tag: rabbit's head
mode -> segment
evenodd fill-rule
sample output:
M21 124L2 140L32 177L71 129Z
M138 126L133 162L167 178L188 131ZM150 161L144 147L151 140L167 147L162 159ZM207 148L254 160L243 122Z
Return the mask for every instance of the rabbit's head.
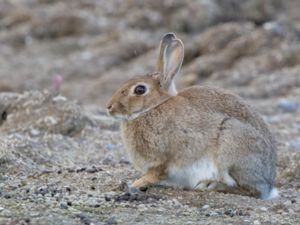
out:
M158 72L151 74L136 77L128 81L120 87L113 95L107 105L107 113L115 118L129 120L136 118L146 112L162 103L172 96L175 96L177 93L174 80L180 69L184 58L184 48L182 42L172 33L166 33L162 39L160 45L160 49L157 67Z

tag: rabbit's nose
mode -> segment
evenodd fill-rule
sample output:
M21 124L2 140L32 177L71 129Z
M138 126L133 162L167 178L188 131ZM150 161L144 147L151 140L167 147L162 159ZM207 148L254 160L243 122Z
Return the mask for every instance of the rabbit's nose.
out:
M111 104L107 106L107 109L108 113L112 112L113 110L113 104Z

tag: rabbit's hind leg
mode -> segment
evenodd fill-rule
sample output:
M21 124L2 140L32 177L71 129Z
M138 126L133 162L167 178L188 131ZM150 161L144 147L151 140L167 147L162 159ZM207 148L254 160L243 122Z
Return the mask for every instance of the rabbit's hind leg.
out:
M277 197L277 191L273 186L273 180L267 177L262 170L262 168L259 164L261 163L256 160L251 163L251 159L244 159L247 161L247 165L245 162L241 161L236 164L232 167L231 174L231 176L235 178L239 186L241 187L249 190L249 193L253 193L251 194L254 195L263 199L271 199Z
M218 140L218 154L216 160L219 166L219 171L228 171L227 175L223 176L223 182L227 184L233 183L235 180L237 189L244 189L249 191L249 195L257 196L263 199L269 199L276 196L276 189L273 188L275 177L275 172L276 168L272 151L272 146L266 138L258 131L250 125L234 119L231 119L226 121Z

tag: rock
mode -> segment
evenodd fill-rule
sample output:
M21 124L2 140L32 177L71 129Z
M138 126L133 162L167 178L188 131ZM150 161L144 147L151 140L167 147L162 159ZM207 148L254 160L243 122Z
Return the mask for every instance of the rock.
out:
M300 151L300 140L293 140L289 142L289 147L293 150L295 150Z
M253 223L253 225L260 225L261 224L259 220L254 220Z
M262 207L261 206L260 211L265 212L269 211L268 210L266 207Z
M118 224L115 218L110 218L106 221L105 221L104 225L117 225Z
M283 99L278 103L278 107L285 111L285 112L289 112L292 113L297 111L299 107L299 104L295 102L287 100L288 99Z
M91 219L84 215L78 215L79 218L81 222L85 225L91 225L92 223Z
M211 207L209 205L205 205L201 207L203 208L201 209L207 209Z
M68 204L63 202L63 203L60 204L60 208L63 209L68 209Z
M110 151L115 149L117 146L113 144L107 144L105 147L106 149Z

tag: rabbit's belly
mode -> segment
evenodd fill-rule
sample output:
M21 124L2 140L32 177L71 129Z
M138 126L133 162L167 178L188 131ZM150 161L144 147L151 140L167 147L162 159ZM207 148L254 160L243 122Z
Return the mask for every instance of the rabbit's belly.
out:
M199 160L192 164L192 165L182 168L177 167L173 167L169 168L167 183L181 187L186 188L192 189L197 188L197 185L202 181L207 181L205 180L213 181L217 181L219 177L219 174L218 170L213 161L207 158L206 158Z

